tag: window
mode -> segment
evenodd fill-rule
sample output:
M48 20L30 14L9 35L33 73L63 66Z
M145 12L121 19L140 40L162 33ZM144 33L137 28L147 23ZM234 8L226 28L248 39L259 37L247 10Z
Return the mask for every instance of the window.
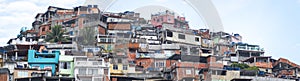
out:
M79 74L86 74L86 68L79 68Z
M164 67L164 62L156 62L155 65L156 63L156 67Z
M106 39L104 38L100 38L100 42L106 42Z
M186 74L192 74L191 70L186 70Z
M122 59L118 59L118 63L122 63Z
M164 67L164 62L159 62L159 66L162 67Z
M42 31L45 31L45 28L42 28Z
M181 39L185 39L185 35L182 34L178 34L178 38Z
M118 70L118 65L113 65L113 70Z
M18 77L28 77L28 72L26 71L18 71Z
M199 70L195 70L195 75L198 75L199 74Z
M113 39L112 38L108 38L107 41L109 42L113 42Z
M128 70L127 65L123 65L123 70L127 70L127 68Z
M71 67L70 62L60 62L60 69L70 69Z
M197 37L195 37L195 41L199 42L199 38Z
M167 30L167 37L173 37L173 33L172 32Z
M94 75L98 74L98 69L88 69L88 74L93 74Z

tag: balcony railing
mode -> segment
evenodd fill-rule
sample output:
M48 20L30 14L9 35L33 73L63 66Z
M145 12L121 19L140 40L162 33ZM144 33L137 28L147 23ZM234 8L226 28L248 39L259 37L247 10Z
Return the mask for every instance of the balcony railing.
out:
M77 45L75 44L51 44L47 45L47 48L76 48Z
M176 44L162 44L162 47L160 48L165 49L180 49L180 46Z
M105 67L105 65L106 64L102 63L102 61L79 61L75 62L75 67Z
M112 43L116 42L116 39L114 38L99 38L97 39L98 43Z
M136 58L167 58L173 55L174 54L166 54L156 53L152 54L146 53L137 53L136 56Z
M263 49L259 47L255 47L245 46L237 46L237 50L242 50L255 51L265 51Z

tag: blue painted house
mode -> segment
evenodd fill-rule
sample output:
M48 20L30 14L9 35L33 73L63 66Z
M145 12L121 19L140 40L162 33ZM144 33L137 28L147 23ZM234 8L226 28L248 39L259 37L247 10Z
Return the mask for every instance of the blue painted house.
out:
M59 57L60 53L59 51L45 52L38 52L35 50L29 50L28 53L28 63L31 68L47 69L51 69L52 73L52 75L55 75L56 69L56 65L58 65L59 61Z

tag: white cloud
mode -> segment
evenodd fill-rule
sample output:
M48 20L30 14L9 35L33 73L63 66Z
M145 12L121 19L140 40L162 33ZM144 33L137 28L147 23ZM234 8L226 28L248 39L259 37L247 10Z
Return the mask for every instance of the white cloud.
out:
M72 8L78 6L79 6L84 3L85 0L20 0L14 1L4 0L0 0L0 41L0 46L4 46L9 39L12 38L16 37L21 27L27 27L31 28L31 24L34 20L34 16L38 13L42 13L46 11L48 6L55 6L65 8Z

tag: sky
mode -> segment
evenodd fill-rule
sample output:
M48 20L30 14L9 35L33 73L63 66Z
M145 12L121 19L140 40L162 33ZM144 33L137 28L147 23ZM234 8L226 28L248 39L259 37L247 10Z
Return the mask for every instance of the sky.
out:
M243 42L250 44L254 44L259 45L265 49L265 56L271 56L276 59L280 57L286 58L296 63L300 64L299 53L300 55L300 26L300 0L212 0L217 10L222 21L224 27L224 31L230 33L238 33L243 36ZM83 4L86 0L0 0L0 46L4 46L10 38L15 38L19 32L22 27L26 27L31 28L31 24L34 20L34 16L38 13L42 13L46 11L48 6L54 6L66 8L72 8ZM118 12L131 11L143 6L152 5L157 5L166 7L174 11L182 16L186 17L190 24L191 28L197 29L202 28L206 28L203 23L200 16L189 6L182 0L117 0L107 11Z

